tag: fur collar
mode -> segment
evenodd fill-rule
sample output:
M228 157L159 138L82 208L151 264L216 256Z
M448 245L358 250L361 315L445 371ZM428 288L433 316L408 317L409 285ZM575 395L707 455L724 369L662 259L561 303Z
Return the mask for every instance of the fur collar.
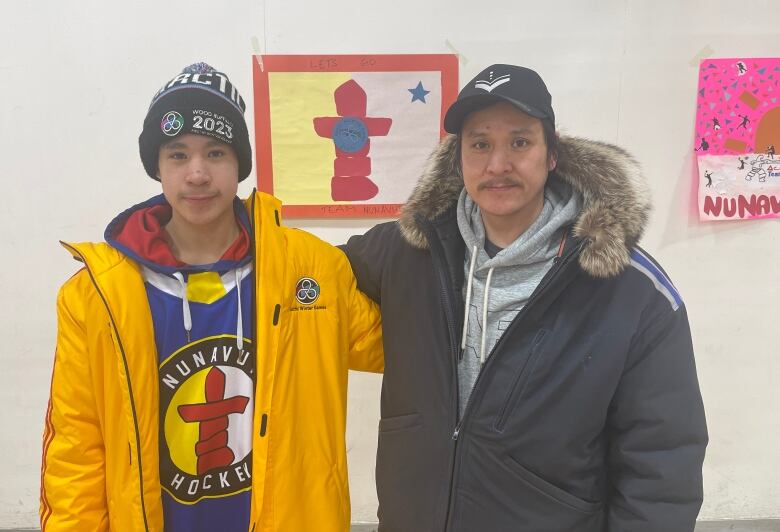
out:
M581 138L561 136L559 146L559 156L556 170L550 174L550 179L562 179L583 196L583 207L573 228L573 235L588 241L579 258L581 268L593 276L605 278L617 275L629 264L631 248L638 242L646 226L651 208L650 194L638 164L632 156L616 146ZM428 243L420 224L421 219L434 220L453 207L463 187L455 135L447 135L433 153L427 167L402 211L399 223L404 238L415 248L427 249Z

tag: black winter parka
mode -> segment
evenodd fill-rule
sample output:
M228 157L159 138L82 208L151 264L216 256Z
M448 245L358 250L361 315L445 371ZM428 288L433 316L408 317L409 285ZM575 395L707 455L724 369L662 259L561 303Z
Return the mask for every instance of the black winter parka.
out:
M463 312L464 245L456 223L455 204L462 187L455 136L444 139L397 222L378 225L364 235L351 238L345 248L361 289L382 306L385 358L376 470L380 532L691 532L702 501L701 470L707 435L685 306L668 277L647 253L636 247L649 213L649 199L635 161L620 148L580 139L562 137L557 168L548 179L563 179L583 195L584 206L550 271L489 354L461 419L458 415L458 361Z

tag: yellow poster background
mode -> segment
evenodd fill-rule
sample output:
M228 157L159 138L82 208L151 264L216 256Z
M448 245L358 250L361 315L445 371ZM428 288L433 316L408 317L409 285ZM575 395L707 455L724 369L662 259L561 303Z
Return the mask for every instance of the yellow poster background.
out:
M331 181L335 156L333 140L318 136L314 130L313 118L321 116L337 116L334 95L335 88L352 78L350 74L345 72L336 73L272 72L268 74L271 126L273 133L271 142L274 173L274 194L286 204L327 204L334 203L331 197Z

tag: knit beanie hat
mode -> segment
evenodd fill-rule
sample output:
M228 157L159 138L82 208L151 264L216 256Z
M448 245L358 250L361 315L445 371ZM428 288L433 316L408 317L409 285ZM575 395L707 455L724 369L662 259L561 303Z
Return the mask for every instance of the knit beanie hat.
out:
M179 136L189 133L210 136L233 147L238 159L238 180L242 182L249 174L252 167L252 151L244 118L245 104L238 91L225 74L217 71L209 65L201 62L185 67L182 72L165 84L152 99L139 139L140 156L147 174L157 180L159 149L162 144Z

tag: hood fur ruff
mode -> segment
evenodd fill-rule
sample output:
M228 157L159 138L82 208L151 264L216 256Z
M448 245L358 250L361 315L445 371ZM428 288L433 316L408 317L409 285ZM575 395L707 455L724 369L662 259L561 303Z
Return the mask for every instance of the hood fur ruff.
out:
M651 207L650 194L638 164L634 158L622 149L609 144L564 135L560 139L557 166L548 179L561 179L582 195L583 205L573 229L574 235L588 241L579 258L581 268L592 276L605 278L617 275L629 264L631 249L641 237L648 220ZM454 206L463 187L463 183L458 156L456 135L447 135L431 156L427 167L402 211L399 223L404 238L415 248L428 249L428 242L419 224L419 219L435 220Z

